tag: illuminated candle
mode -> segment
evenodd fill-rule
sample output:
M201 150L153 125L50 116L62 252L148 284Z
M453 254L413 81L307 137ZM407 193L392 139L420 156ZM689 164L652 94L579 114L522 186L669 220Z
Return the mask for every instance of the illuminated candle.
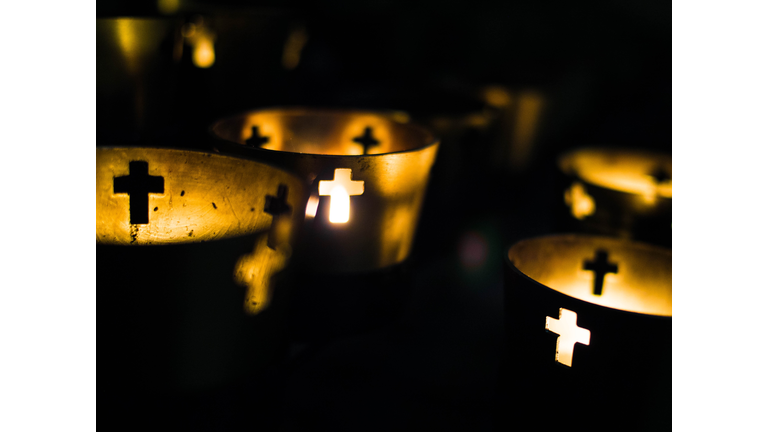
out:
M562 231L579 232L608 235L645 241L665 246L671 246L672 203L672 155L637 150L605 148L582 148L563 155L559 158L559 165L562 175L562 209L560 221Z
M275 330L275 313L252 315L265 309L272 298L272 276L287 265L295 230L300 226L307 194L302 180L286 171L254 161L208 153L173 149L96 147L96 275L99 309L99 368L100 394L110 401L110 410L134 425L160 420L172 421L178 413L164 408L169 398L177 398L197 390L236 384L282 354Z
M429 177L438 150L438 141L429 131L410 123L404 114L341 110L326 110L302 108L286 108L250 112L218 121L211 126L217 149L223 153L239 154L293 170L306 178L310 194L304 213L307 218L294 258L308 268L330 272L366 271L384 268L403 262L409 255Z
M509 249L505 267L505 300L506 346L503 364L503 404L507 404L509 418L502 417L502 422L547 422L537 414L543 409L552 412L578 430L658 430L671 428L672 255L670 250L642 243L606 237L579 235L553 235L520 241Z

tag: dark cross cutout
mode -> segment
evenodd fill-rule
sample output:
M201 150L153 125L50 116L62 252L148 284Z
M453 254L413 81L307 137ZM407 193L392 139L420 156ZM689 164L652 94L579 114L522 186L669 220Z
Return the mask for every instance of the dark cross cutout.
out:
M129 164L129 176L114 177L114 193L129 193L130 224L149 224L149 198L148 194L152 193L156 194L160 194L164 193L164 180L162 176L152 176L148 175L148 163L144 161L131 161Z
M353 138L353 141L363 146L363 154L368 154L370 147L378 145L381 142L374 138L372 134L372 127L366 127L362 136L357 137Z
M265 136L263 137L260 135L258 126L252 126L252 134L250 138L245 141L247 146L257 148L268 142L269 142L270 138Z
M597 250L594 261L585 261L583 265L583 269L595 272L594 273L593 292L594 295L602 295L603 286L604 282L604 278L607 273L618 273L618 268L617 264L608 262L608 252L601 250Z
M273 249L275 249L277 245L276 233L278 218L283 215L287 215L291 213L291 208L287 203L286 197L288 189L286 185L280 184L278 187L277 197L269 195L266 196L264 211L273 216L272 224L271 224L268 241L268 246Z

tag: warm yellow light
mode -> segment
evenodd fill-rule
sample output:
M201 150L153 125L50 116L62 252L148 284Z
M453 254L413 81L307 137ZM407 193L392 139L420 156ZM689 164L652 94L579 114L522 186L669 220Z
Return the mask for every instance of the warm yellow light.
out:
M271 287L271 282L273 275L284 268L291 254L289 244L283 243L275 250L267 246L268 236L264 235L258 240L253 252L241 257L236 265L234 273L234 279L237 283L246 287L244 310L249 314L256 314L262 311L269 305L272 296Z
M578 151L565 156L561 161L561 167L567 172L573 173L587 183L614 190L640 195L645 203L649 205L655 204L659 198L672 198L672 182L671 177L672 167L671 157L665 155L626 150L606 149L591 148ZM662 172L662 178L654 178L654 172Z
M200 68L209 68L215 63L215 55L212 37L206 35L202 35L197 38L194 46L193 57L193 63Z
M349 218L350 202L349 195L344 186L340 185L336 185L330 192L331 200L329 220L333 223L344 223L348 222Z
M573 358L574 345L578 343L589 345L591 333L589 330L576 326L577 314L571 310L560 308L559 319L555 319L551 317L546 317L545 329L558 335L555 359L559 362L567 366L571 367Z
M586 191L583 185L579 182L575 182L570 189L566 190L564 198L566 205L570 205L572 215L577 219L582 219L595 213L595 204L594 200Z
M307 205L305 210L305 214L306 218L315 218L316 214L319 204L319 197L313 195L308 198Z
M160 13L168 15L176 13L178 11L180 4L180 0L158 0L157 4L158 10Z
M334 177L333 181L319 181L319 196L330 196L330 206L329 221L332 223L346 223L349 221L350 207L350 196L355 195L362 195L364 191L364 181L351 181L352 169L337 168L334 173Z
M589 303L632 312L665 316L671 316L672 310L672 268L671 251L659 247L606 237L563 235L521 241L508 250L508 258L521 272L538 282L556 291ZM606 251L609 265L614 265L615 269L602 273L603 283L601 293L595 296L595 271L584 269L585 265L595 260L597 251Z
M285 43L284 48L282 62L284 68L288 70L292 70L296 68L300 62L302 50L308 39L307 33L303 27L299 26L291 30L288 38Z

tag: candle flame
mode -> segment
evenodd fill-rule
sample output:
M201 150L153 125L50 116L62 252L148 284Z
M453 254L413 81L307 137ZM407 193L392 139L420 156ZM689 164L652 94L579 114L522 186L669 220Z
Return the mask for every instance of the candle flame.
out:
M212 38L203 36L199 36L195 44L193 54L193 61L195 65L200 68L207 68L213 65L215 61L215 55Z
M343 185L337 185L330 191L330 208L329 221L332 223L347 223L349 219L350 203L349 195L346 189Z

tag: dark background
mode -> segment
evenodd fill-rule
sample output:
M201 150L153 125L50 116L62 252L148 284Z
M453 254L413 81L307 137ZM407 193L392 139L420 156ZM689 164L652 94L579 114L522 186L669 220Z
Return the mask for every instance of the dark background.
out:
M504 248L521 238L558 232L555 157L564 151L586 145L641 148L671 153L671 3L633 0L628 2L460 2L350 1L327 4L319 2L185 2L174 16L160 16L154 1L97 1L97 19L119 16L157 17L182 23L203 15L216 33L216 63L206 70L192 66L188 48L176 62L170 58L173 40L165 40L139 80L128 79L112 66L110 42L97 38L97 145L153 145L211 150L207 127L216 119L249 109L290 105L333 106L405 110L426 125L437 116L459 119L487 108L480 91L490 85L500 86L513 96L532 91L543 100L543 109L535 121L534 151L524 164L513 166L497 160L498 148L507 145L498 123L483 129L459 128L444 137L427 196L412 256L404 265L344 281L372 293L344 306L376 309L378 295L390 295L384 319L373 323L339 312L342 328L327 329L325 337L308 341L294 335L286 362L265 373L270 393L264 394L262 382L247 378L240 386L212 389L187 397L179 408L179 425L198 430L234 430L260 424L247 413L269 411L267 426L303 431L326 427L347 430L389 430L417 426L445 430L494 430L497 416L515 416L514 407L499 407L495 396L504 343L501 266ZM288 71L281 62L287 35L300 25L308 36L297 67ZM307 320L302 325L323 327L323 323Z

